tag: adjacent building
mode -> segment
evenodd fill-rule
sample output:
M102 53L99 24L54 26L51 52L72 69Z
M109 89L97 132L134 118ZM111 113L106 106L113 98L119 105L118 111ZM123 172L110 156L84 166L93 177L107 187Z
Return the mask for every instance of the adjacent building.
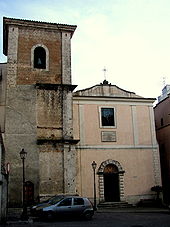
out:
M170 189L170 140L170 92L170 85L166 85L163 89L161 94L158 98L158 102L154 109L155 118L156 130L157 139L159 144L160 155L161 167L162 179L163 193L163 197L164 201L166 204L170 204L170 193L169 195Z

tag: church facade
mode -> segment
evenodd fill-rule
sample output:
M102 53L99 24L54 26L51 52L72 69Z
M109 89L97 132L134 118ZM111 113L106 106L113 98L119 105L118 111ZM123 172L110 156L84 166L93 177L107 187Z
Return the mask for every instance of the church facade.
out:
M9 192L9 200L11 205L16 206L22 203L22 161L19 154L22 149L26 150L25 168L26 180L32 183L34 187L34 200L40 197L58 194L78 194L93 199L93 175L91 164L94 160L97 164L96 173L96 189L98 202L128 201L135 204L141 199L154 198L150 187L161 184L159 153L155 133L153 110L154 99L144 98L110 84L106 81L91 88L75 92L76 85L72 85L71 76L71 39L76 29L75 25L58 24L8 18L4 18L3 45L3 51L7 58L7 64L0 64L3 76L1 82L1 96L4 100L0 104L0 121L5 151L5 162L10 163Z
M74 137L80 141L76 146L78 158L78 192L88 197L92 197L93 185L93 177L91 164L94 160L97 164L96 171L96 185L98 202L116 202L125 201L134 204L138 203L141 199L155 199L150 187L157 185L161 185L160 166L159 151L155 134L155 128L153 110L153 103L156 99L141 97L132 92L127 91L120 88L115 85L109 84L106 80L103 83L86 89L75 92L73 97L74 115Z

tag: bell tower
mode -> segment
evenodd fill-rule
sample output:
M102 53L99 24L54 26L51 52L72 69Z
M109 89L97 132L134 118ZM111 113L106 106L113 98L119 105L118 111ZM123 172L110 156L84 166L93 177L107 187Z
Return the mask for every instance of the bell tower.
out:
M20 203L22 196L22 164L19 155L20 150L23 148L27 151L26 166L26 180L31 181L34 185L34 199L38 196L49 194L51 195L59 193L76 193L76 155L74 151L74 145L76 142L73 137L72 116L72 92L76 86L72 85L71 76L71 39L76 27L73 25L59 24L9 18L3 18L3 24L4 28L3 37L3 51L7 58L7 89L6 100L5 131L4 136L6 151L6 161L11 163L10 198L10 203Z

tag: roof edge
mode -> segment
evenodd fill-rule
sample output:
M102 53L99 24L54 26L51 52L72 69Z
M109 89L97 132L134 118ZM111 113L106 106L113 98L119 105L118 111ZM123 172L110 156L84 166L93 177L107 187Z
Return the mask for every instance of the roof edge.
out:
M119 99L130 100L128 99L133 100L131 99L138 100L153 101L153 102L157 99L155 98L151 98L139 97L141 96L137 97L133 97L117 96L74 96L73 94L73 98L78 99L78 98L83 99Z
M72 25L56 23L48 22L37 21L24 19L19 19L13 18L3 17L3 52L5 56L7 56L8 38L8 26L10 25L21 26L43 28L47 28L53 30L57 30L70 32L72 38L73 34L77 27L77 25Z
M38 24L36 25L40 25L38 27L42 25L46 25L50 27L56 27L62 29L60 28L64 28L66 27L70 28L71 31L76 29L77 25L73 25L58 23L48 22L42 21L38 21L25 19L11 18L7 17L3 17L3 20L5 23L19 25L23 25L27 24L28 26L30 23L30 27L32 25Z
M93 86L83 89L78 90L73 93L79 92L86 91L98 86L113 86L125 92L132 93L130 94L134 94L137 95L135 94L137 93L133 92L123 89L116 85L110 84L105 84L99 83L101 84L97 84Z

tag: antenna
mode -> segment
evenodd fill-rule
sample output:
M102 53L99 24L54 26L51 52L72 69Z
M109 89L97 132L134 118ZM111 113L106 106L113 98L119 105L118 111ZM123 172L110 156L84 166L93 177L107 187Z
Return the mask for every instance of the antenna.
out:
M166 85L166 78L167 77L163 76L163 87L167 86Z

